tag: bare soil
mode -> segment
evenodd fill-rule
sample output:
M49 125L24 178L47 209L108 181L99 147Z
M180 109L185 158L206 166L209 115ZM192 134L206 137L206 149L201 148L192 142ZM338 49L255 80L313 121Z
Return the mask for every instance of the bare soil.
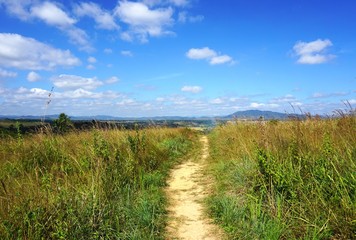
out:
M212 220L207 217L202 201L206 197L209 185L209 179L203 174L202 170L208 156L208 140L206 136L202 136L201 141L203 146L201 151L201 155L196 158L190 159L176 167L171 174L166 191L169 201L169 222L167 228L167 239L171 240L175 239L184 240L217 240L224 239L222 232L217 226L212 223Z

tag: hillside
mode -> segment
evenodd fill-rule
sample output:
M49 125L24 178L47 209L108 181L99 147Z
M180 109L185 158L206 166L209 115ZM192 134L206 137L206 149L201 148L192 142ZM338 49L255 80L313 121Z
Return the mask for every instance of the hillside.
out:
M270 111L252 110L248 110L244 111L239 111L229 115L225 116L224 119L231 119L235 118L240 119L258 119L261 117L262 117L267 120L274 119L286 119L290 117L291 116L295 116L300 117L300 115L294 114L289 114L277 112Z

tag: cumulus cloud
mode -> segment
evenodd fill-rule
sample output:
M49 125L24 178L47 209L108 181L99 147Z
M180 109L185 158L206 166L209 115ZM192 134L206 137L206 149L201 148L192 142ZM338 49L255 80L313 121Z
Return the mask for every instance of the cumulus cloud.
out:
M7 12L12 15L17 17L24 21L28 20L31 17L29 12L29 8L33 2L33 0L20 0L12 1L4 0L0 0L0 6L2 6L3 5Z
M33 71L32 71L30 72L29 72L27 76L27 80L30 82L35 82L40 80L41 78L41 76L37 73Z
M304 64L319 64L327 62L335 58L335 55L329 54L326 53L327 49L333 45L331 41L328 39L323 40L319 39L311 42L304 42L300 41L295 44L293 48L294 53L298 56L298 58L297 63Z
M106 99L113 99L117 98L121 96L121 94L112 91L98 92L89 91L82 88L79 88L74 90L69 90L62 92L53 92L52 96L53 100L51 104L59 103L59 105L62 105L63 101L69 99L97 99L100 101ZM30 101L48 99L48 96L51 92L47 90L39 88L33 88L29 89L21 87L13 91L7 90L9 96L6 97L9 99L16 103L16 102L25 100Z
M203 47L205 48L191 48L186 54L187 57L191 59L198 60L206 59L211 65L214 65L228 63L234 64L234 60L229 56L224 54L224 55L219 54L214 50L211 49L207 47Z
M104 94L105 93L99 92L99 93L86 90L82 88L80 88L72 91L68 91L61 93L56 93L57 98L68 98L81 99L86 98L97 99L109 97Z
M5 97L9 100L7 101L18 103L16 102L24 100L29 101L39 99L48 99L48 95L50 92L50 91L39 88L34 88L28 89L24 87L20 87L20 88L13 90L8 89L7 92L8 95Z
M119 77L118 79L116 76L114 76L110 78L105 81L107 84L111 84L115 83L119 81Z
M31 16L40 19L49 25L56 27L65 33L69 38L70 42L79 46L83 50L87 51L91 51L92 47L89 41L89 38L85 31L75 26L76 20L72 18L57 5L51 2L46 2L39 5L34 5L31 9Z
M31 15L40 19L47 23L48 25L61 26L68 26L73 25L76 21L76 20L67 15L64 11L55 4L51 2L46 1L40 5L36 5L31 8Z
M132 40L136 38L143 42L148 41L148 37L156 37L172 33L165 29L171 25L174 21L172 17L173 13L172 7L151 9L148 6L141 2L133 2L124 0L126 1L119 1L118 5L115 9L115 14L120 20L128 25L128 30L122 33L122 38L125 40Z
M57 88L68 89L75 89L92 90L97 88L103 85L103 82L98 80L96 77L90 78L86 78L81 76L61 74L61 75L53 77L51 79L53 83Z
M61 5L56 2L50 1L26 0L16 0L12 1L6 0L0 0L0 6L3 6L5 8L6 12L24 21L26 21L34 19L38 19L44 22L49 25L59 27L57 28L72 26L78 21L67 14L62 8Z
M271 108L275 108L279 107L279 105L275 103L262 103L252 102L249 107L257 109L255 108L265 108L269 109Z
M28 38L17 34L4 33L0 33L0 65L7 67L12 67L20 69L37 70L50 70L60 66L67 67L76 66L80 64L80 60L74 56L72 54L69 50L63 50L54 48L51 46L38 41L32 38Z
M85 31L75 26L77 20L73 18L63 10L59 4L53 2L47 1L41 2L33 0L22 0L10 1L0 0L0 4L3 5L8 13L24 21L35 19L41 20L50 26L54 26L55 27L66 34L69 38L70 42L78 46L81 50L88 51L92 51L93 49L89 40L89 38Z
M13 78L17 76L17 73L15 72L8 71L4 69L0 68L0 79L3 78Z
M65 29L62 29L67 35L69 37L69 41L74 44L78 46L79 48L80 49L84 51L89 52L93 51L93 46L92 48L91 44L89 40L89 37L85 31L79 28L73 26Z
M60 30L68 37L70 42L76 45L82 50L89 52L94 50L90 41L88 34L82 29L76 26L79 20L85 17L92 18L95 22L95 27L100 29L113 30L117 30L121 29L117 22L120 21L123 25L120 33L123 40L129 41L138 40L142 42L147 42L150 37L156 37L175 34L169 29L174 23L174 9L180 8L184 8L190 4L190 0L143 0L139 1L127 0L119 0L116 6L113 10L109 11L103 8L99 4L92 2L81 2L72 4L72 11L68 11L65 6L58 1L18 0L14 1L0 0L0 7L3 6L6 12L24 21L38 20L43 22ZM197 22L203 20L203 16L200 15L194 16L189 15L187 11L181 11L178 17L178 21L183 22Z
M213 50L207 47L203 47L205 48L191 48L186 54L187 57L191 59L210 59L218 55L217 54L214 50Z
M186 92L194 93L198 93L202 91L202 87L198 86L183 86L181 89L181 91Z
M214 65L218 64L222 64L226 63L233 62L233 60L230 56L226 55L222 55L220 56L216 56L211 58L210 60L210 64Z
M100 6L95 3L89 2L81 2L81 3L75 6L74 12L75 12L77 16L82 17L86 16L94 19L97 25L97 28L112 30L119 29L119 27L116 23L113 16L107 11L103 10Z

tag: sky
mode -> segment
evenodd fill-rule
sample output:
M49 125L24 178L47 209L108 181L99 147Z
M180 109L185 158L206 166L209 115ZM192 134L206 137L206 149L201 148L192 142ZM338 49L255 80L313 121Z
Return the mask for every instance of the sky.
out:
M336 110L356 108L356 2L352 0L189 0L120 0L116 1L34 0L0 0L0 115L40 115L65 113L71 116L86 116L105 115L125 117L180 116L219 116L250 109L266 110L289 113L333 114Z

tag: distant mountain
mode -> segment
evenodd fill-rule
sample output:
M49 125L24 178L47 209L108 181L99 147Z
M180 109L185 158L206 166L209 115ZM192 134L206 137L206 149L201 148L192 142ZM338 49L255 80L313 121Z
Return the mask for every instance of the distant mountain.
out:
M211 117L192 117L170 116L165 116L143 117L118 117L106 115L97 115L93 116L69 116L71 120L75 120L80 121L84 120L87 121L95 120L102 121L157 121L174 120L178 121L183 120L181 121L188 120L200 120L211 119ZM44 116L28 115L0 115L0 119L26 120L42 120ZM53 115L47 115L45 116L45 120L53 120L58 118L59 114L55 114Z
M286 119L287 119L292 116L295 117L301 117L301 115L295 114L289 114L277 112L270 111L252 110L247 110L245 111L239 111L229 115L222 117L225 119L246 119L253 120L258 119L261 117L266 120L277 119L281 120Z
M166 121L164 120L170 121L175 120L173 121L205 120L222 119L220 120L237 119L246 119L253 120L258 119L262 116L265 120L276 119L281 119L279 120L287 119L291 116L302 118L302 115L294 114L289 114L269 111L251 110L246 111L239 111L229 115L225 116L221 116L211 117L207 116L201 117L192 117L170 116L166 116L144 117L117 117L106 115L84 116L70 116L70 120L83 120L114 121ZM39 120L43 119L43 116L37 116L27 115L23 116L9 115L0 115L0 119L14 119ZM53 120L58 118L59 114L54 114L52 115L46 115L45 118L47 120Z
M43 116L29 115L0 115L0 119L15 119L22 120L39 120L43 119ZM46 115L45 118L47 120L53 120L58 118L59 114L54 114L52 115Z

